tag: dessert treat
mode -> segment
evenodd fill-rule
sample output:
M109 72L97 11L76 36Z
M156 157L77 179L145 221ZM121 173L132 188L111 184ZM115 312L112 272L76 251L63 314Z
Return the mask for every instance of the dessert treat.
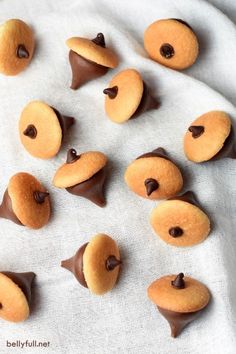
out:
M194 279L186 276L182 273L176 275L169 275L159 278L150 285L147 290L148 296L152 302L156 305L159 311L169 323L171 330L171 336L175 338L180 334L185 326L197 318L209 303L211 297L209 291L205 285Z
M44 159L49 159L56 155L59 151L65 135L67 131L74 123L75 119L71 117L64 116L58 111L56 109L41 101L31 101L26 105L21 114L19 122L19 132L21 141L25 148L32 156Z
M104 183L106 178L107 172L106 170L107 158L103 153L95 151L91 151L83 153L78 156L75 149L70 149L67 154L67 160L57 171L54 177L53 182L54 186L61 188L65 188L69 193L86 198L101 207L105 206L104 189Z
M15 322L19 322L24 321L28 318L30 313L31 291L32 283L36 275L32 272L22 273L8 272L0 272L0 317L6 321Z
M172 162L163 148L158 148L153 151L140 156L128 166L124 177L127 184L132 191L142 197L154 200L168 198L179 193L183 185L183 177L178 167Z
M208 217L201 209L195 199L193 192L189 191L180 196L171 198L155 207L152 212L150 221L153 228L157 235L159 235L165 242L174 246L184 247L187 246L192 246L205 240L210 231L210 222Z
M104 234L96 234L90 241L79 248L75 255L71 258L61 262L61 266L72 272L81 285L88 288L94 294L101 295L111 290L114 286L117 280L121 263L119 250L115 241L110 237Z
M147 85L143 80L139 72L133 69L127 69L122 71L114 76L109 84L109 87L103 90L103 92L106 96L105 101L105 110L108 116L113 122L118 123L123 123L130 119L136 118L137 117L146 111L158 108L159 104L155 98L152 95Z
M114 52L110 49L106 47L104 35L102 33L98 33L96 38L91 40L86 38L76 37L69 38L66 43L70 50L69 55L69 59L72 71L72 81L71 88L75 90L87 82L93 79L97 78L106 74L109 68L113 68L117 67L118 63L118 58Z
M14 175L10 180L7 188L4 194L1 206L0 207L0 217L8 219L16 223L16 224L26 226L33 229L38 229L42 227L47 224L50 216L50 205L49 194L46 190L37 179L33 176L25 172L21 172Z
M189 67L196 61L199 51L199 47L197 38L191 27L184 21L179 19L162 19L151 24L146 30L144 34L144 45L146 50L151 58L161 64L173 69L181 70Z
M34 50L35 45L35 41L32 29L24 22L18 19L11 19L3 23L0 27L0 72L5 75L13 76L18 74L26 68L29 64L32 58Z
M235 140L234 133L230 118L224 111L210 111L197 118L191 125L185 135L184 140L184 151L187 158L191 161L198 163L211 160L217 160L223 158L236 158Z

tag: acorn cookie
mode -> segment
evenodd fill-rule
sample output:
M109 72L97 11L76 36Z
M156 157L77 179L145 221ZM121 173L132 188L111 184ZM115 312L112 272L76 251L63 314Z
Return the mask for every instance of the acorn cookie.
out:
M69 59L72 71L72 81L71 88L75 90L87 82L98 77L105 75L109 69L117 67L118 63L118 58L114 52L110 49L106 47L104 35L102 33L98 33L96 38L91 40L86 38L76 37L69 38L66 43L70 50L69 55Z
M21 172L14 175L10 180L7 188L4 194L2 203L0 207L0 217L8 219L20 225L26 226L33 229L38 229L42 227L48 223L50 215L50 205L49 194L37 179L33 176L27 173Z
M5 272L0 272L0 317L6 321L15 322L20 322L24 321L28 318L30 313L31 291L32 283L36 275L32 272L25 273Z
M115 241L110 237L104 234L96 234L90 241L79 248L79 249L73 257L67 260L61 262L61 266L72 272L81 285L88 288L93 294L102 295L111 290L117 281L121 263L119 249Z
M126 69L115 75L109 84L109 87L103 90L103 92L106 96L105 101L105 110L108 116L113 122L118 123L123 123L130 119L137 117L146 111L158 108L159 104L156 99L152 96L147 84L143 81L141 76L139 72L133 69Z
M105 204L104 191L104 183L106 178L107 172L106 170L107 158L103 153L96 151L91 151L83 153L78 156L75 149L70 149L67 155L67 159L66 163L61 166L57 171L54 177L53 182L54 186L61 188L65 188L68 192L88 199L102 208Z
M234 133L230 118L225 112L219 111L210 111L197 118L191 125L185 135L184 140L184 151L187 158L191 161L198 163L211 160L217 160L223 158L236 158L235 140Z
M16 75L25 69L29 64L32 58L35 46L35 42L33 32L31 28L24 22L18 19L11 19L3 23L0 27L0 72L5 75L13 76Z
M173 69L181 70L190 67L197 59L199 51L199 47L197 38L191 27L184 21L179 19L162 19L151 24L146 30L144 34L144 45L146 50L151 58L161 64Z
M182 189L183 183L183 178L179 169L170 159L167 155L165 149L159 148L151 152L141 155L129 165L125 173L125 181L130 189L135 193L142 197L154 200L167 198L176 195Z
M32 156L44 159L49 159L56 155L59 151L65 135L67 131L74 123L75 119L71 117L64 116L58 111L56 109L41 101L32 101L26 105L21 114L19 122L19 132L21 141L25 148Z
M156 305L159 311L169 323L171 330L171 336L175 338L180 334L185 326L197 318L208 305L211 296L209 291L205 285L194 279L186 276L182 273L176 275L168 275L154 281L147 290L148 296L152 302Z
M182 195L183 196L174 197L158 205L152 210L150 222L157 235L159 235L165 242L174 246L184 247L187 246L192 246L205 240L210 231L210 222L208 216L201 210L194 197L193 193L189 191Z

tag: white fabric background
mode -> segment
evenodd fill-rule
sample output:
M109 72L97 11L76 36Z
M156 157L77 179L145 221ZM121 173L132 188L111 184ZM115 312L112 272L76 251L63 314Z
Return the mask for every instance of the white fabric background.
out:
M33 309L31 317L24 323L18 325L1 321L0 342L0 353L7 354L11 353L102 354L112 353L149 354L235 354L236 350L236 279L235 274L236 260L236 206L235 161L228 159L196 166L186 160L182 148L183 135L190 123L199 115L213 109L226 110L235 122L236 111L233 105L236 98L236 27L236 5L234 0L209 2L198 0L101 1L1 0L0 5L0 22L10 18L21 18L34 27L37 41L37 48L32 62L26 71L16 77L0 77L1 104L0 109L0 194L3 194L10 176L19 171L27 171L39 178L50 191L53 204L53 217L46 227L37 231L32 231L2 219L0 223L0 269L15 271L34 271L37 275L34 291ZM136 156L162 145L179 163L186 177L185 190L193 189L210 216L213 224L213 231L205 242L192 248L180 249L168 246L155 236L149 224L149 213L157 203L140 198L128 191L123 179L125 168ZM159 314L146 295L146 289L150 282L163 275L182 271L202 281L211 289L213 299L205 314L187 328L179 338L171 339L167 323ZM93 235L99 232L107 233L116 239L120 247L123 261L123 270L118 284L113 291L101 297L92 296L87 289L80 286L70 273L60 267L60 261L73 255L76 250ZM17 125L20 113L25 104L32 99L44 100L65 114L74 116L77 120L76 128L67 137L62 150L57 157L49 161L34 159L24 150L19 141ZM110 175L107 185L107 206L102 209L81 198L77 198L52 186L51 181L57 167L64 161L66 150L73 146L81 152L91 149L101 150L110 157ZM184 72L172 71L148 59L143 47L142 38L144 30L150 23L159 18L181 18L190 23L199 37L201 50L200 57L194 66ZM161 109L147 113L140 118L123 125L115 125L105 117L102 91L115 73L126 67L138 68L161 102ZM105 35L107 44L115 48L121 59L117 69L74 92L70 88L71 73L65 41L68 37L78 35L92 37L101 30ZM6 348L5 341L26 340L50 341L50 349L24 349ZM215 5L221 7L222 13Z

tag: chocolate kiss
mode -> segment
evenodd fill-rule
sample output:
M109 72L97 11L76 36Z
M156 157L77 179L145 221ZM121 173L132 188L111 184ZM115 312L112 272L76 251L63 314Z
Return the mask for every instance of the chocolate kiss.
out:
M103 191L106 174L105 168L102 168L101 170L94 175L89 179L74 186L66 188L68 192L88 199L102 208L105 204L105 200Z
M169 229L169 232L170 236L175 237L173 238L179 237L183 235L183 231L180 227L176 226L178 227L173 227Z
M85 243L85 244L81 246L74 256L68 259L61 262L61 266L72 272L81 285L87 288L88 288L87 283L84 276L83 269L83 258L84 252L88 244L89 243Z
M113 270L122 263L120 259L119 261L115 256L112 255L108 257L106 261L106 268L108 271L112 271Z
M171 329L171 336L175 338L176 337L180 334L185 326L191 322L196 319L203 310L199 310L194 312L185 313L181 312L177 312L164 309L158 306L157 307L158 309L161 314L165 317L169 324Z
M192 133L192 137L194 138L197 138L201 136L204 132L204 126L191 126L187 129Z
M159 186L158 182L155 180L157 179L149 178L147 179L146 179L144 183L146 188L147 194L149 196L151 195L153 191L157 190Z
M178 289L184 289L185 287L184 275L183 273L179 273L173 281L171 281L171 285L175 288Z
M183 194L182 195L169 198L167 199L170 200L181 200L197 206L200 207L199 203L197 201L193 192L192 191L188 191Z
M143 90L143 94L139 105L137 109L133 115L132 115L131 119L135 119L136 118L145 112L153 109L157 109L160 105L160 104L155 97L152 96L151 90L150 90L145 82L143 82L143 86L144 86Z
M66 163L70 164L71 163L75 162L76 161L80 158L80 155L77 155L77 154L76 150L72 148L73 149L69 149L67 153L67 158Z
M109 69L109 68L104 66L88 60L84 58L72 50L70 50L69 55L69 59L71 67L72 73L72 78L71 89L75 90L87 82L98 77L105 75Z
M25 129L23 133L26 137L27 136L32 139L35 139L37 135L37 130L35 126L31 124L29 125L28 125L26 129Z
M156 149L151 152L146 153L138 157L137 159L144 158L155 157L159 157L164 158L168 160L170 160L168 156L167 155L166 150L161 147L160 147Z
M16 53L18 58L22 59L23 58L29 58L29 53L26 48L23 44L19 44L21 45L18 45Z
M26 297L26 298L29 304L31 301L31 291L32 283L36 275L35 273L31 272L20 273L12 272L7 272L3 271L5 272L0 272L2 273L8 277L16 284L20 287Z
M62 139L63 139L68 129L75 123L75 119L72 117L66 116L61 114L58 110L53 107L51 107L54 111L57 116L59 123L61 127L62 133Z
M48 192L35 191L33 194L34 196L34 200L35 198L36 203L41 204L43 204L47 196L48 198L49 194Z
M95 44L105 48L106 47L105 42L105 38L103 34L104 33L98 33L96 37L93 39L92 38L92 42L96 43Z
M8 193L8 192L7 188L6 190L3 197L2 203L0 206L0 217L3 218L8 219L19 225L23 225L17 217L13 210L12 205L11 199Z
M103 92L105 94L107 94L110 99L114 99L117 95L118 91L118 86L112 86L114 87L104 89Z

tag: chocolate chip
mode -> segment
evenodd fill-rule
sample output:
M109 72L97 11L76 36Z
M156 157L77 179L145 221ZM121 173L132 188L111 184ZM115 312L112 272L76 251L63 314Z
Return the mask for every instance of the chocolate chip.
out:
M185 287L185 282L183 278L184 278L184 274L183 273L179 273L173 281L171 281L171 284L174 288L179 289L184 289Z
M182 236L183 232L183 230L179 227L173 227L169 229L169 232L170 236L174 237L174 238Z
M80 155L77 155L77 153L75 149L69 149L67 154L67 158L66 163L73 163L79 159L80 157Z
M146 188L147 196L150 196L151 195L153 191L157 190L159 186L159 184L156 179L151 178L147 178L149 179L146 179L144 183Z
M104 89L103 92L105 94L107 94L110 99L114 99L117 95L118 91L118 86L114 86L114 87Z
M92 39L92 42L96 43L95 44L105 48L106 47L105 43L105 39L103 33L98 33L96 37L97 38Z
M188 130L192 133L192 137L194 138L197 138L201 136L204 132L204 126L190 126Z
M23 44L19 44L21 45L18 45L16 53L17 57L21 59L24 58L29 58L29 53L26 48Z
M160 47L160 54L167 59L169 59L173 57L175 53L174 50L174 49L171 44L166 43L164 44Z
M48 192L44 192L36 191L32 194L34 195L34 200L35 198L36 203L41 204L43 204L47 196L48 198L49 194Z
M121 264L121 263L123 263L114 256L112 255L108 257L106 261L106 268L109 272L110 271L114 270L117 266Z
M37 135L37 130L35 126L33 125L28 125L26 129L25 129L23 133L26 137L27 136L32 139L35 139Z

